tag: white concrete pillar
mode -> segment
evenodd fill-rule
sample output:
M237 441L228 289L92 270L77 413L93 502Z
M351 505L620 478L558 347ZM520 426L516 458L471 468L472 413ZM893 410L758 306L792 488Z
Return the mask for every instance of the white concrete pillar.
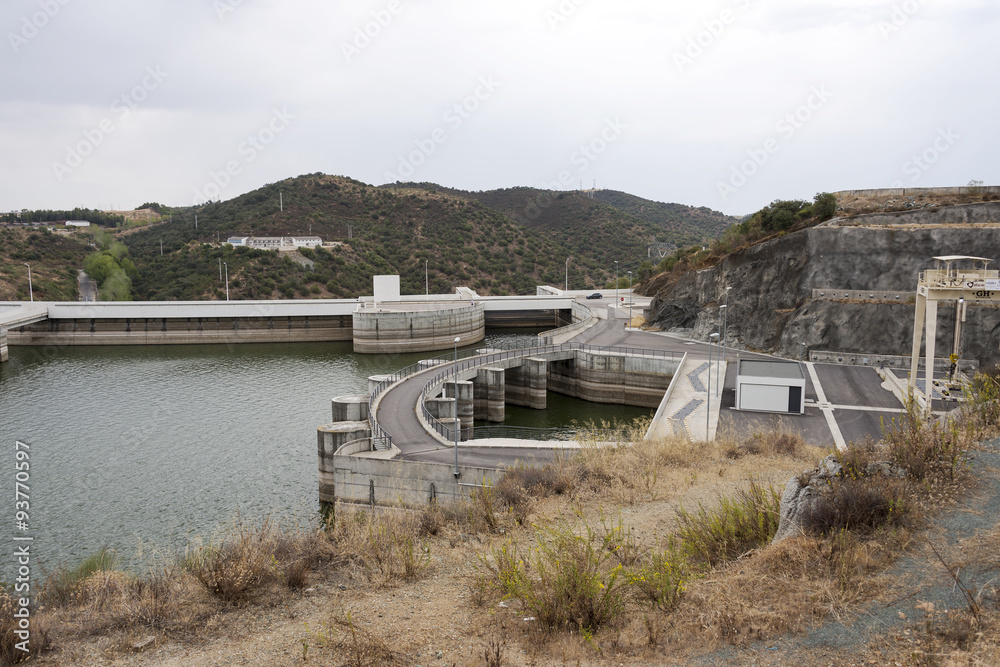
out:
M8 344L7 339L7 328L0 328L0 362L5 362L9 360Z
M528 390L528 408L545 410L547 406L548 368L548 360L541 358L526 358L522 366Z
M911 357L911 367L908 385L911 394L916 387L916 383L920 354L921 339L923 331L926 307L927 302L926 297L918 293L916 299L916 304L913 335L913 343Z
M392 376L386 375L373 375L368 378L368 389L369 395L375 391L378 385L387 380Z
M925 345L926 353L925 369L926 383L925 395L926 401L925 412L930 413L932 406L934 364L936 337L937 309L937 301L932 299L928 301L926 311L926 341Z

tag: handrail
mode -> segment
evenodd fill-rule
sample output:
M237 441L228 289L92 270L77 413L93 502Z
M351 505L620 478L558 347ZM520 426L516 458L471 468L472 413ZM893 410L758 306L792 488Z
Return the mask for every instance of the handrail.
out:
M420 408L423 418L441 437L454 438L454 429L442 424L437 417L433 416L426 407L426 401L430 392L434 391L450 377L457 377L459 372L492 364L510 359L542 354L576 351L581 351L601 353L607 352L636 357L669 358L675 361L679 352L626 347L600 346L578 343L565 343L558 345L545 344L527 347L520 347L482 354L475 350L463 351L464 357L454 361L434 375L425 385L420 396ZM417 364L400 371L378 385L373 393L369 403L369 421L372 431L373 442L376 448L389 449L393 443L391 435L378 423L376 398L392 384L418 371L409 371L421 365ZM434 360L446 359L449 355L442 355Z

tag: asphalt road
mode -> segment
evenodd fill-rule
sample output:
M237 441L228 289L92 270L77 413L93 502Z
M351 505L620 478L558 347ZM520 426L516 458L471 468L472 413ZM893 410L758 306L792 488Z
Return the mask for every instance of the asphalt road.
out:
M802 415L775 415L738 411L734 410L737 359L772 357L728 348L724 357L730 362L723 387L719 426L719 434L740 438L778 426L800 434L809 442L822 446L835 446L836 440L823 408L830 412L846 443L881 438L883 420L887 424L903 407L893 393L883 388L881 379L873 368L823 364L812 365L827 401L820 406L820 394L810 374L806 373L806 413ZM426 433L415 412L421 392L434 370L417 374L384 395L378 409L378 420L402 452L400 460L451 463L455 460L453 448L444 446ZM627 309L608 308L611 299L587 301L591 307L607 307L608 317L575 338L574 342L594 345L646 349L673 352L707 359L711 350L718 351L707 344L663 334L626 330ZM459 451L461 464L491 467L513 464L517 460L552 459L553 451L527 448L480 448L461 445ZM935 402L935 409L950 409L955 405Z

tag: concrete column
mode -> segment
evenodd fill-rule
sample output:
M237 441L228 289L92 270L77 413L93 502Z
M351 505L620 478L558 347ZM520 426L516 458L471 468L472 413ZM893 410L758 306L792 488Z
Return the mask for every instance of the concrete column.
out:
M923 331L927 299L918 293L916 297L916 304L913 335L913 342L911 358L911 369L908 384L911 393L916 387L916 382L920 353L921 339Z
M485 417L489 422L501 423L505 422L505 370L501 368L486 368L478 370L480 378L485 377L483 384L486 388L486 401L487 413Z
M474 383L467 381L449 381L444 384L445 397L457 399L457 415L461 423L462 434L461 439L469 439L474 425Z
M332 401L332 422L351 422L368 421L368 409L369 395L358 395L337 396Z
M486 420L488 417L488 389L485 369L480 368L477 372L477 377L473 380L474 402L474 415L476 420Z
M425 405L429 413L436 418L440 420L447 419L454 419L456 416L456 402L454 398L434 398L425 400Z
M931 299L927 302L926 317L926 339L925 348L926 352L925 371L926 380L925 391L926 404L925 410L928 414L932 411L933 381L934 361L936 338L937 305L937 300Z
M444 432L443 434L450 442L454 442L455 436L454 428L460 428L460 420L449 418L445 418L439 420L444 427ZM459 436L460 441L462 439L461 432Z
M528 389L528 408L545 410L547 406L548 368L548 360L541 358L526 358L523 363L522 368Z
M319 498L321 503L334 503L336 496L333 481L335 468L334 463L334 455L339 448L346 443L372 437L366 421L356 422L340 422L319 426L317 430L317 447L319 478Z
M9 356L7 338L7 328L0 328L0 362L5 362L9 360Z
M369 394L373 393L378 385L392 376L387 375L373 375L368 378L368 388Z

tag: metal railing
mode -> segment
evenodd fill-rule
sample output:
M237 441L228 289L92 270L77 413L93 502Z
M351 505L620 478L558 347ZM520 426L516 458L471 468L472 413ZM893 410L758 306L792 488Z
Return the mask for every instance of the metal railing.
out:
M533 347L472 356L453 362L433 376L425 385L420 398L421 413L425 421L439 435L447 439L454 439L455 432L453 428L441 423L426 407L426 400L436 395L438 388L450 379L457 377L461 372L515 358L522 358L536 355L574 351L584 351L594 353L610 353L624 356L658 358L675 360L684 354L677 352L625 347L599 346L577 343L566 343L559 345L544 345Z
M434 369L434 364L427 362L451 363L455 359L454 354L445 354L439 356L426 359L406 367L388 376L376 385L369 397L368 408L368 421L371 432L373 448L381 452L392 448L393 442L392 436L378 423L377 412L378 401L384 391L397 382L417 373L428 371ZM534 349L530 342L525 340L504 341L499 344L503 347L510 346L510 350L529 348ZM479 355L479 350L463 350L459 352L459 357L473 357ZM491 344L490 349L498 348L496 344Z

